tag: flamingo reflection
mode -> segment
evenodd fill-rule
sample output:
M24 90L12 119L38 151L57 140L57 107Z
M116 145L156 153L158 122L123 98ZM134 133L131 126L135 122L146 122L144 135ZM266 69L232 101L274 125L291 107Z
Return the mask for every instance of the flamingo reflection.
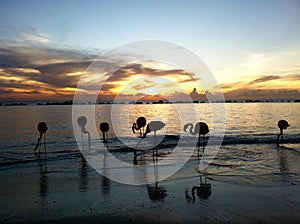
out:
M198 197L200 199L207 199L210 197L211 193L211 184L207 183L207 179L204 175L204 180L203 182L202 177L203 176L199 175L200 179L200 185L198 186L193 186L191 192L191 196L188 190L187 188L185 192L186 200L187 202L191 203L195 203L196 197L195 198L196 193Z

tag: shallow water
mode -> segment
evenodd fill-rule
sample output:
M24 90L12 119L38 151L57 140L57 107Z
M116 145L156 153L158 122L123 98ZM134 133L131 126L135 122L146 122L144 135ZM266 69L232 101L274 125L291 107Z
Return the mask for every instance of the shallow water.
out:
M300 181L300 103L259 103L241 104L225 104L226 118L226 130L221 149L205 171L197 172L197 168L201 155L197 157L197 147L188 145L192 137L187 132L181 136L183 143L180 149L183 156L195 150L195 152L185 166L169 179L178 179L205 174L209 178L216 180L245 184L260 185L295 183ZM11 107L0 107L0 169L1 175L36 175L38 166L42 171L47 169L47 177L68 177L80 176L83 180L85 176L94 177L98 175L82 157L73 133L72 120L72 106L13 106ZM132 147L135 147L140 140L131 130L131 125L138 116L144 116L149 120L161 120L167 124L165 128L158 133L158 164L171 165L173 161L168 157L176 146L182 130L180 113L184 114L190 123L196 123L198 120L193 120L194 116L189 119L188 114L192 113L191 106L197 111L200 120L206 122L211 128L212 116L210 104L199 104L127 105L97 105L95 115L97 126L103 121L109 122L111 127L108 136L108 148L112 155L127 163L140 165L153 163L152 150L143 150L134 162ZM33 152L38 136L36 126L39 121L46 121L48 126L46 139L47 155ZM275 143L275 139L278 133L277 121L281 119L287 119L291 125L284 133L284 144L278 147ZM153 133L141 143L140 149L152 149ZM207 146L206 157L212 156ZM102 138L99 133L99 139L92 139L92 143ZM208 135L206 141L212 136Z

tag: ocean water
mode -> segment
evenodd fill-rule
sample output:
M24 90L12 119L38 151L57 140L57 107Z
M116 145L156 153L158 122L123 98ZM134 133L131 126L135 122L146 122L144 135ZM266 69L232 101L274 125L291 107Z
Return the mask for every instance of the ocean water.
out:
M198 121L206 122L210 128L210 132L206 137L206 141L214 136L220 137L221 132L217 126L212 126L213 116L221 116L225 111L226 125L225 134L220 148L216 156L210 155L209 148L204 148L207 157L212 156L213 160L205 170L196 170L202 155L203 146L191 148L194 152L183 168L167 179L182 179L188 177L202 175L215 180L242 184L259 185L268 185L295 184L300 181L300 103L231 103L225 105L225 109L213 114L210 104L183 104L129 105L125 104L115 105L96 105L95 113L87 115L88 119L87 127L94 124L89 123L90 117L94 115L99 135L98 139L91 139L92 143L101 139L102 135L99 130L99 123L105 121L110 124L107 147L113 156L129 164L140 165L153 163L152 152L154 137L152 132L139 146L139 156L134 159L133 148L142 140L137 137L139 133L133 134L131 130L132 123L140 116L145 116L148 121L159 120L167 124L164 128L157 132L157 161L162 161L167 166L173 163L167 158L172 153L181 137L184 143L181 147L182 155L187 155L190 149L185 148L193 137L188 133L183 132L183 124L187 122L194 124ZM20 106L0 107L0 174L4 176L8 175L27 176L34 175L47 166L47 176L58 178L81 176L97 177L99 174L92 168L88 164L81 154L74 135L72 121L72 106L65 105L53 106ZM46 154L43 145L40 154L33 151L38 137L37 122L45 121L49 127L46 136ZM281 119L287 120L291 126L284 133L283 142L277 147L275 140L279 131L276 122ZM83 135L80 144L84 143L87 136Z

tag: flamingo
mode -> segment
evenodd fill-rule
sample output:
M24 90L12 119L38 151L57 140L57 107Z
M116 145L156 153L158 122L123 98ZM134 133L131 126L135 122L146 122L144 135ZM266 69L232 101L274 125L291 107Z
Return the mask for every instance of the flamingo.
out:
M283 129L285 130L286 128L290 126L286 120L279 120L278 122L278 126L280 130L280 134L278 134L276 141L278 146L279 144L279 137L282 136L282 142L283 140Z
M144 117L138 117L136 121L136 123L133 123L132 128L133 133L135 133L135 130L140 130L140 137L142 137L144 133L144 128L146 124L146 118Z
M142 138L145 138L147 134L151 132L152 131L154 132L154 136L156 136L156 132L159 130L160 130L165 127L166 124L164 122L160 121L152 121L148 123L146 128L146 132L144 134Z
M154 133L154 144L156 147L156 132L164 128L166 124L164 122L160 121L152 121L147 124L146 130L143 136L142 137L143 140L147 135L149 133L153 131ZM154 156L154 148L153 150L153 158ZM157 149L155 146L156 150L156 154L157 153Z
M40 152L41 143L41 140L44 134L44 147L46 147L46 142L45 140L46 132L48 128L47 129L47 124L44 122L40 122L39 124L38 122L37 128L40 134L40 138L39 136L36 146L34 150L35 152L37 149L38 147ZM45 149L46 151L46 148Z
M200 143L200 136L203 135L204 135L203 149L203 153L204 151L205 135L209 133L209 129L207 124L203 122L197 122L195 126L194 127L192 123L185 124L184 127L184 131L187 132L187 129L190 128L189 131L191 135L199 135L198 138L198 146ZM199 147L198 149L198 157L199 155Z
M107 122L103 122L101 123L100 124L100 129L103 135L103 139L104 143L107 143L106 137L107 139L107 133L109 130L109 124ZM105 134L106 132L106 136Z
M89 149L90 147L90 140L91 140L89 131L87 131L85 127L87 123L87 118L84 116L80 116L79 118L78 116L77 123L79 126L81 130L82 134L86 134L88 135L88 139ZM82 137L83 139L83 136Z

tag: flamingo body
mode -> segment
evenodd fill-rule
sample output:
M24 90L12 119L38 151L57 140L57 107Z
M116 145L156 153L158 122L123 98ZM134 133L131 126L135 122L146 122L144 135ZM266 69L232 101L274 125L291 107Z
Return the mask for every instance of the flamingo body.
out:
M146 132L144 133L143 138L145 138L147 134L153 131L154 133L154 135L156 135L156 131L160 130L164 128L166 124L164 122L160 121L152 121L148 123L146 128Z
M46 144L45 141L45 135L48 128L47 129L47 124L44 122L40 122L39 124L38 122L37 128L40 135L40 137L38 139L36 146L34 150L35 151L38 149L36 148L40 148L41 142L42 137L44 136L44 145Z
M190 134L195 135L205 135L209 133L209 129L207 124L203 122L197 122L195 126L191 123L185 124L184 127L184 131L187 132L187 130L190 126L190 129L189 130Z
M80 116L79 118L78 116L77 122L79 126L81 129L85 127L87 123L87 118L84 116Z
M205 136L205 135L209 133L209 128L207 124L203 122L197 122L195 125L195 126L191 123L185 124L184 127L184 131L187 132L188 128L190 128L189 131L191 135L197 135L198 133L198 141L197 146L201 145L200 144L200 136L202 135L204 136L203 149L203 154L204 152ZM198 157L199 155L199 146L198 148Z
M100 129L103 134L103 138L104 142L107 142L106 138L107 136L106 135L108 134L106 134L109 130L109 124L107 122L103 122L101 123L100 124Z
M144 132L144 128L146 125L146 118L144 117L138 117L135 123L133 123L132 128L133 133L135 133L135 130L140 130L140 135L141 137L144 133L143 134L141 129L143 129L143 133Z
M283 139L283 130L285 130L290 126L288 122L285 120L279 120L277 126L278 124L279 130L280 128L280 133L278 135L276 140L277 144L278 146L279 144L279 139L281 135L282 137L282 141Z
M80 116L79 118L78 116L77 123L79 126L81 130L82 134L87 134L88 136L88 146L90 149L90 141L91 139L89 131L87 131L85 125L86 127L87 122L87 118L84 116ZM82 135L82 139L83 141L83 137Z
M285 129L283 130L288 129L286 128L290 126L286 120L281 120L279 121L278 122L278 127L281 129Z

